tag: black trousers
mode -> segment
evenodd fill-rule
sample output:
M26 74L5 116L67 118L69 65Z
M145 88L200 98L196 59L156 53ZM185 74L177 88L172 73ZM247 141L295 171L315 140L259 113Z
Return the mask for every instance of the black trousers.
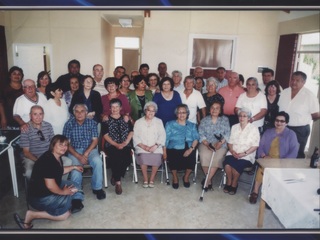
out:
M310 125L307 125L303 126L297 126L291 127L293 126L288 126L288 128L292 130L296 133L297 139L299 143L300 144L297 158L305 158L305 156L304 152L307 141L310 134Z

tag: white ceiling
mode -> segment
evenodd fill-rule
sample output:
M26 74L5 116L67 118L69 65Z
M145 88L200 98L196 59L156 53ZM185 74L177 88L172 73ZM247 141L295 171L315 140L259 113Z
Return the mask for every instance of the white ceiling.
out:
M119 23L119 18L127 18L132 19L132 26L135 27L143 27L144 23L144 11L110 11L106 12L102 12L102 16L108 23L114 27L121 27L121 25Z
M143 10L139 11L125 11L121 10L123 11L106 11L102 12L102 16L108 23L114 27L122 27L119 23L119 18L128 18L132 19L132 23L133 27L143 27L144 25L144 12ZM320 11L310 11L307 10L303 11L291 11L287 12L283 11L279 11L279 15L278 20L280 22L287 21L312 15L319 14L320 12ZM152 15L152 11L150 11L151 13L151 17Z

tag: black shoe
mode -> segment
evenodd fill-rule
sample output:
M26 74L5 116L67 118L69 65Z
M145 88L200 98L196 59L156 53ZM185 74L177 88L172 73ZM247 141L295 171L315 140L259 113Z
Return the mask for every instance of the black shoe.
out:
M208 190L212 190L212 185L210 185L212 184L208 185L208 187L204 187L201 189L204 189L206 193Z
M183 180L182 178L183 182L183 184L185 188L189 188L190 186L190 182L185 182L184 179L185 176L183 176Z
M179 183L172 183L172 187L175 189L178 189L179 187Z
M96 194L97 198L97 199L102 200L100 199L105 199L106 197L106 196L105 192L101 189L99 190L93 190L93 193Z
M84 206L82 203L83 202L79 199L74 199L72 200L71 213L73 214L77 212L81 211Z

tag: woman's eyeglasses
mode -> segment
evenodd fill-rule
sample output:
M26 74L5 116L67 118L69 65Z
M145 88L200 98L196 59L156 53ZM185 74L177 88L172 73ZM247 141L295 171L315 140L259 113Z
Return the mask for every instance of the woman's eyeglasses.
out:
M287 121L283 120L275 119L275 122L285 123Z
M45 138L41 130L38 130L37 135L40 136L40 140L43 141L45 141Z

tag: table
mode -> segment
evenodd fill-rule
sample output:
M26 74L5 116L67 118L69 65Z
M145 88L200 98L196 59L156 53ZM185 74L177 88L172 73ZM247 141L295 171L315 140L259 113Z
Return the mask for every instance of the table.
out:
M15 161L13 146L12 146L20 137L20 130L0 130L0 136L4 136L7 137L5 141L0 143L0 155L1 155L7 151L9 160L11 174L13 189L14 196L19 197L18 190Z
M260 158L256 160L263 169L266 168L309 168L310 160L311 159L292 158L275 159L273 158Z
M319 212L314 211L313 209L320 209L320 201L318 193L317 195L317 190L320 186L319 180L320 174L320 169L302 168L265 168L264 171L263 182L261 192L261 197L258 221L258 227L262 227L265 204L267 202L273 211L285 228L293 228L298 229L305 228L309 229L311 228L320 229L320 217Z

